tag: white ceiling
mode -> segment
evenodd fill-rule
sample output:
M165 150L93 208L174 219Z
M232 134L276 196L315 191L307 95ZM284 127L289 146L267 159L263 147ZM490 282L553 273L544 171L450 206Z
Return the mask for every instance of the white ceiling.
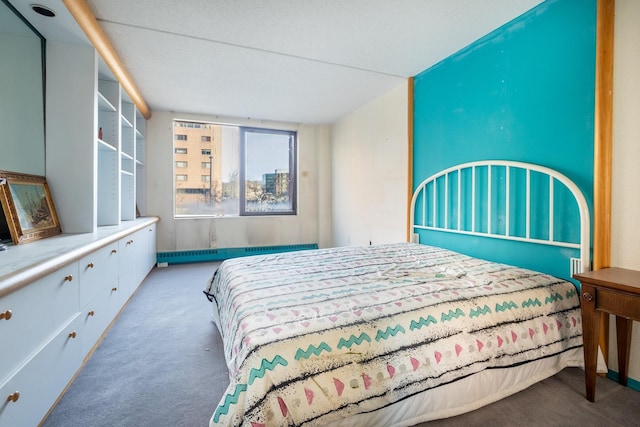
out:
M395 87L540 3L540 0L206 0L86 0L151 110L159 110L306 123L331 123ZM32 0L10 0L48 39L77 42L83 37L60 0L43 0L38 3L53 8L59 15L54 18L41 18L28 9Z

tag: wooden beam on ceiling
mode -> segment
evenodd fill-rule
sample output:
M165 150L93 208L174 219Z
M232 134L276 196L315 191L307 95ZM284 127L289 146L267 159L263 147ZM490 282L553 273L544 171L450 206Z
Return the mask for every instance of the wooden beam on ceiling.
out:
M64 4L100 55L115 77L120 83L135 105L145 119L149 119L152 116L150 110L122 63L115 50L85 0L63 0Z

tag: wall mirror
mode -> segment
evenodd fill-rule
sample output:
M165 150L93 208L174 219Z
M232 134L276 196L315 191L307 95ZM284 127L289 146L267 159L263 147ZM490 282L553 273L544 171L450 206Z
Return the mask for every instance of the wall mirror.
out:
M8 0L0 0L0 170L45 176L45 137L44 98L45 64L44 60L45 40L13 7Z

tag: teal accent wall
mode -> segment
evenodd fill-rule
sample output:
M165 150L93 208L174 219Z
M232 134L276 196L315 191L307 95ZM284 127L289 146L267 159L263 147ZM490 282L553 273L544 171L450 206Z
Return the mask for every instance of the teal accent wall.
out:
M414 77L414 125L413 180L414 188L427 177L438 171L457 164L476 160L503 159L529 162L556 169L574 181L584 193L592 213L593 197L595 70L596 0L548 0L531 10ZM514 255L517 251L510 249L505 252L491 247L496 243L487 238L421 235L421 242L446 247L473 255L523 266L522 258L530 259L534 265L523 265L545 271L568 270L567 265L546 268L552 256L545 253L537 257L535 248L525 247L519 255ZM568 230L568 234L575 235L575 230Z

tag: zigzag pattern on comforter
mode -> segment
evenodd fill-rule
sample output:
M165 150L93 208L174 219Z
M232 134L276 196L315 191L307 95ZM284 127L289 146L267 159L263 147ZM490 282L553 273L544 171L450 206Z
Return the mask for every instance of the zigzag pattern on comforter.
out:
M582 344L579 304L575 285L545 274L485 261L435 247L407 243L364 247L346 247L241 258L225 261L214 275L204 292L216 299L231 382L211 419L211 424L252 426L319 425L357 413L372 411L416 394L490 368L515 366L531 360L554 356Z

